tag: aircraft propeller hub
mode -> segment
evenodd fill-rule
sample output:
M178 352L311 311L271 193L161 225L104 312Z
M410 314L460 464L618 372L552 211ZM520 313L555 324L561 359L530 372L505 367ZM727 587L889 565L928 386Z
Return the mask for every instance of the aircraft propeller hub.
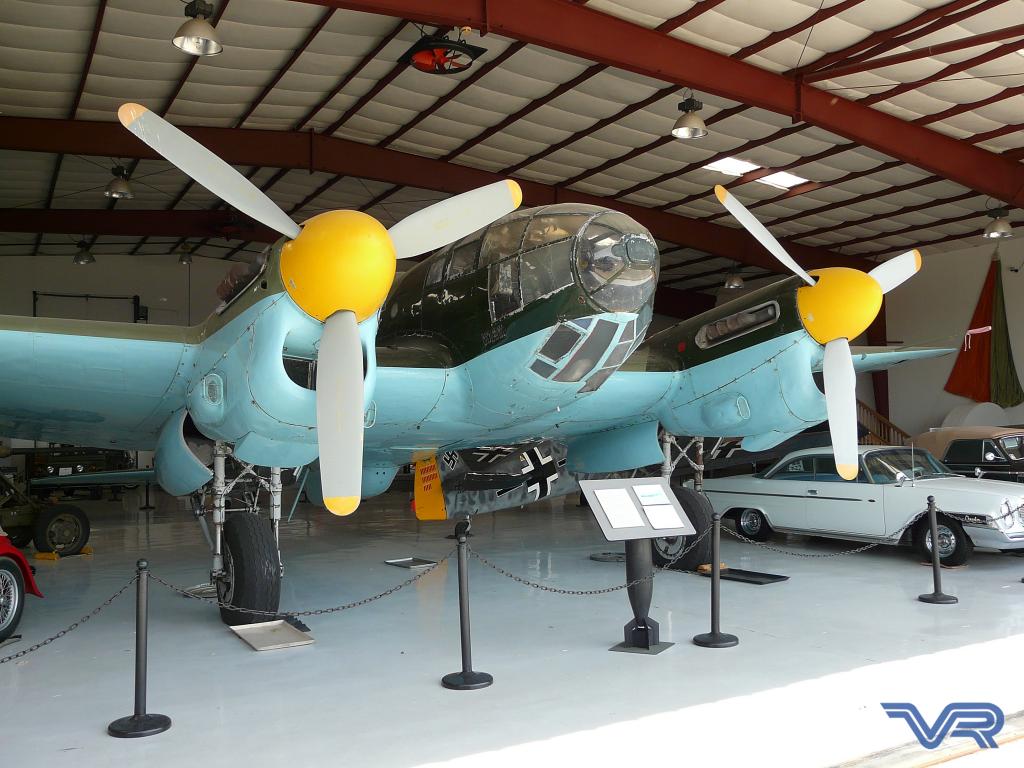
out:
M867 273L854 269L842 267L831 267L809 272L811 276L817 278L815 284L801 287L797 291L797 302L802 321L810 336L822 345L839 338L853 339L862 334L874 320L881 308L883 296L882 286Z
M390 290L396 271L395 249L387 230L372 216L358 211L337 210L320 214L308 220L297 237L285 243L281 250L280 265L282 279L288 293L298 306L314 318L324 321L337 311L352 311L360 322L376 313Z

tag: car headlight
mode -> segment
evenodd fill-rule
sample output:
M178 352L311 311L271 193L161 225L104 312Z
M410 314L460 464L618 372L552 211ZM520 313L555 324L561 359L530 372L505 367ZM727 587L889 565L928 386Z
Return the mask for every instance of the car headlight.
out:
M79 473L83 472L85 468L84 467L84 466L80 464L75 466L75 471Z
M1024 503L1017 507L1016 517L1019 525L1024 526Z

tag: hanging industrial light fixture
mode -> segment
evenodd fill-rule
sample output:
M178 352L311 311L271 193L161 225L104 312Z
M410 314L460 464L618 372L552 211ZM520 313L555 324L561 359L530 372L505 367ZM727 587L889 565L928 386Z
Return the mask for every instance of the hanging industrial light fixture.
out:
M733 272L728 274L724 282L723 289L728 290L736 290L744 288L744 279L739 273Z
M110 170L114 178L109 182L104 193L106 197L117 199L132 199L134 194L128 179L128 172L124 166L117 165Z
M671 131L673 137L686 140L700 138L708 135L708 130L705 123L698 113L703 108L703 103L693 97L692 94L678 104L678 108L682 114L675 122Z
M1008 209L1003 207L987 210L985 214L993 219L985 228L982 236L987 239L993 239L1008 238L1013 236L1012 227L1008 218Z
M224 50L216 31L208 20L213 14L213 5L202 0L192 0L185 5L184 13L189 19L179 29L171 41L175 46L187 53L196 56L206 56L217 55Z
M89 243L84 239L77 242L76 245L78 251L73 258L73 263L77 265L85 265L94 263L95 259L89 249Z
M184 265L188 265L192 264L193 258L192 256L193 246L184 243L178 250L178 263Z
M461 27L457 41L450 39L445 35L424 35L409 48L397 61L407 64L422 72L445 75L458 73L467 70L477 58L488 50L485 48L468 44L463 37L471 31L471 27Z

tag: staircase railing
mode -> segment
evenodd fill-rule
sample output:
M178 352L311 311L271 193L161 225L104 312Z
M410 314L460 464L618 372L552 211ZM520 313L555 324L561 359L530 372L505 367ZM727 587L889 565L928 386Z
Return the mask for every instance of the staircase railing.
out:
M861 437L860 442L864 444L891 445L904 445L910 435L894 424L887 418L862 401L857 400L857 417L860 424L867 430L868 434Z

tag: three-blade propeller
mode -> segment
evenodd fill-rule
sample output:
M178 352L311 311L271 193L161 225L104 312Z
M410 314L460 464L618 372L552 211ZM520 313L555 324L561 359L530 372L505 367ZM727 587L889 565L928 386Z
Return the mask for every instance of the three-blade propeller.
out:
M913 276L921 267L921 257L917 250L906 252L866 272L844 267L833 267L805 272L778 241L740 202L721 186L715 186L715 193L720 202L752 235L788 269L806 282L807 286L798 289L798 307L805 326L811 336L824 346L823 373L826 407L837 472L847 480L856 479L858 469L858 445L855 370L848 342L865 331L881 308L882 296Z
M349 514L360 504L363 440L363 351L357 324L377 313L389 290L395 274L395 261L438 249L481 228L519 207L522 193L514 181L501 181L442 201L417 212L386 230L376 219L356 211L333 211L311 218L301 228L265 194L223 160L170 123L141 105L128 103L117 110L121 124L175 166L237 210L289 238L281 249L281 274L287 292L299 307L325 324L318 352L316 412L323 493L326 507L336 514Z

